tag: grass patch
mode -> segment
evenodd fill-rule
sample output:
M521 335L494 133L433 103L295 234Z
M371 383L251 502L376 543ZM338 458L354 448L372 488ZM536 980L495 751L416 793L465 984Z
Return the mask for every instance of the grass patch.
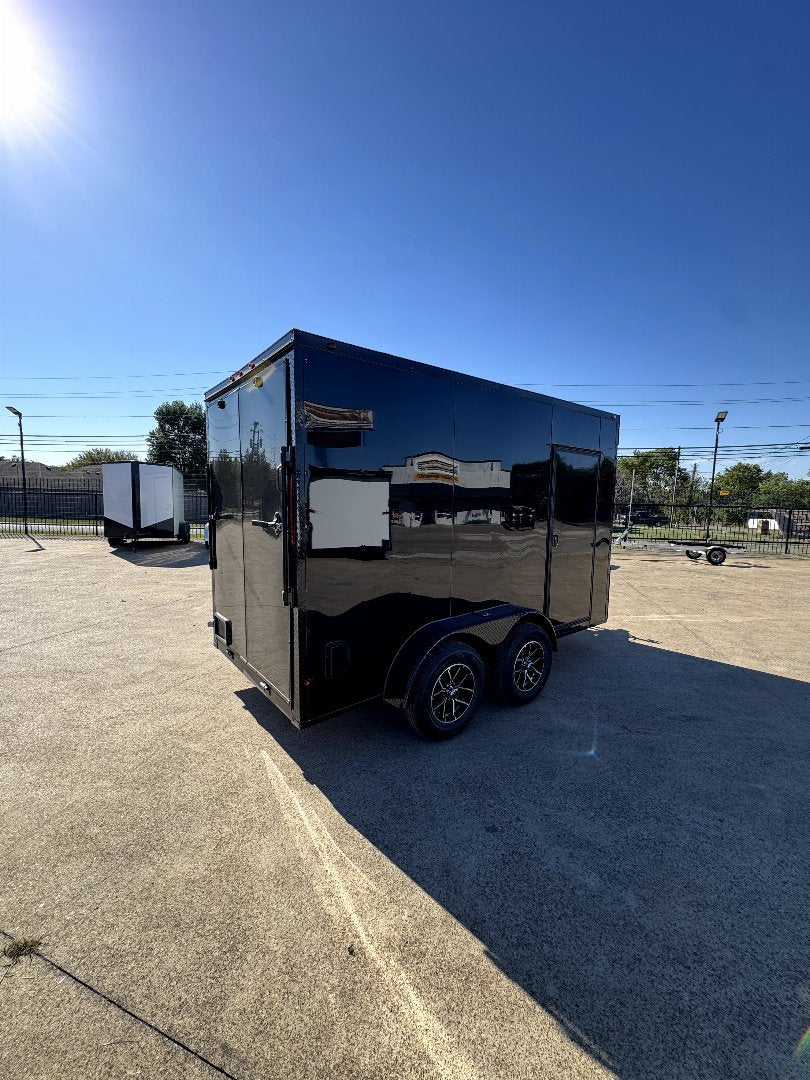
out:
M3 977L25 957L30 957L37 955L43 943L41 939L18 937L6 943L2 951L2 955L7 961Z

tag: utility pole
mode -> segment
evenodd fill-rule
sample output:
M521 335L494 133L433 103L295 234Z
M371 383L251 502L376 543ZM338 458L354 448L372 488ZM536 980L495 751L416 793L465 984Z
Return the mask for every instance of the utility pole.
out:
M706 522L706 542L709 542L713 502L714 486L719 441L720 425L727 417L728 411L719 411L715 417L716 431L711 479L710 485L709 500Z
M696 461L693 466L688 499L690 515L690 523L693 518L692 511L693 499L693 495L696 477L697 467Z
M631 515L632 511L635 473L635 468L633 468L631 476L631 484L627 517L627 528L629 529L631 525Z
M24 445L22 419L23 414L17 409L11 406L6 406L7 410L17 417L18 421L20 438L20 447L22 478L23 500L24 534L28 536L28 517L27 488L24 453Z
M671 504L671 509L669 526L672 530L674 515L676 491L679 469L681 453L681 447L679 446L677 450L677 454L673 480Z

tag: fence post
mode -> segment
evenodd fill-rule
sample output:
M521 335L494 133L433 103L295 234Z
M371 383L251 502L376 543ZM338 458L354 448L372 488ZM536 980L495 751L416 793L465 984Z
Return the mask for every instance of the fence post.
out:
M99 532L98 504L98 493L97 491L93 493L94 497L94 517L95 535L98 536Z
M785 554L789 554L790 548L790 540L792 532L793 508L790 508L788 514L788 519L785 538L785 548L784 550Z

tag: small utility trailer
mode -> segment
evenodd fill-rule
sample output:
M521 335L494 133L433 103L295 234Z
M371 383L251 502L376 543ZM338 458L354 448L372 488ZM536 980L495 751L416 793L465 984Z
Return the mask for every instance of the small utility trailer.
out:
M117 546L129 540L136 542L143 538L175 539L182 543L189 542L189 530L184 511L184 488L182 474L174 467L134 462L103 464L103 496L104 534L111 546Z
M719 566L724 563L729 553L745 552L747 548L742 545L732 545L709 541L686 541L680 540L664 541L646 540L642 538L629 538L629 530L625 530L621 535L616 538L616 543L622 547L634 547L646 549L673 549L683 551L688 559L696 561L705 556L707 562L714 566Z
M559 639L607 619L616 457L620 419L616 415L294 330L210 390L206 395L209 499L209 558L213 580L214 644L299 728L361 703L381 699L402 708L416 731L433 739L455 735L472 720L487 682L503 702L516 706L533 700L544 687ZM502 344L491 351L496 366Z

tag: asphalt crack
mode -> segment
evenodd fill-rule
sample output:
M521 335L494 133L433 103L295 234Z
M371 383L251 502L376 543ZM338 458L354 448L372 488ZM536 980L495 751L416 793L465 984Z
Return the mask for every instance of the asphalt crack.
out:
M77 985L90 992L138 1023L180 1049L228 1080L240 1080L238 1078L183 1042L128 1008L117 1000L73 973L38 949L30 954L32 958L36 957L50 967L73 981ZM15 936L0 928L0 935L13 942Z

